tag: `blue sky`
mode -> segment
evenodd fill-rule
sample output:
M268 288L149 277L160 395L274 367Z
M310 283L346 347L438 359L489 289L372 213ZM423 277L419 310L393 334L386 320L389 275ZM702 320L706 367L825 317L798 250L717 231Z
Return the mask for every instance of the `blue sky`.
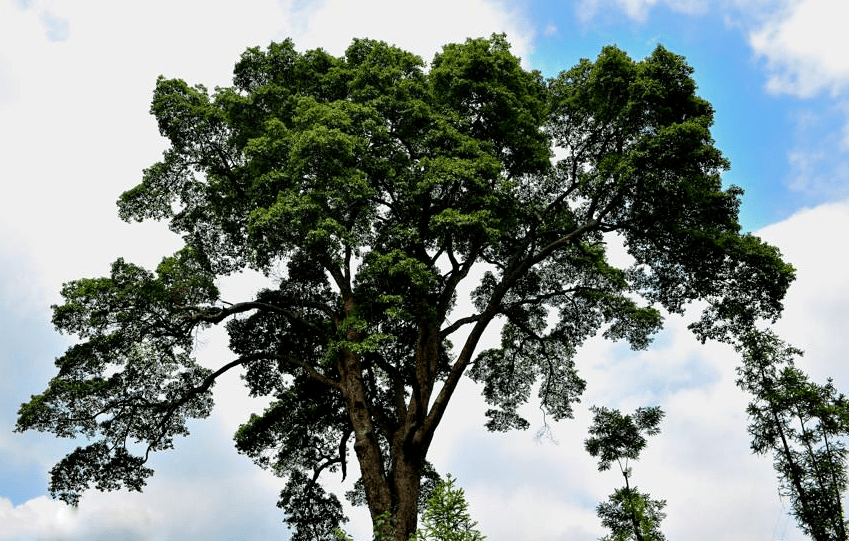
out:
M717 109L713 137L733 165L724 180L745 187L742 225L778 246L799 271L777 330L807 353L799 365L820 381L831 375L840 389L849 390L847 350L849 295L844 236L849 229L849 38L844 27L849 11L841 2L822 0L606 0L497 2L489 0L382 1L310 0L152 0L130 4L103 0L0 0L0 541L117 539L135 541L194 539L229 541L288 538L275 502L282 482L259 470L232 448L232 435L240 421L263 404L245 398L236 375L217 386L214 416L192 426L192 437L177 442L176 450L153 459L157 473L143 493L90 493L74 511L46 496L48 470L75 444L38 433L12 434L18 405L43 389L54 371L52 361L72 342L52 330L49 307L64 280L103 274L118 255L150 267L179 244L162 225L120 223L114 204L118 194L139 182L141 170L158 160L164 145L147 110L157 74L212 86L228 84L233 64L244 48L291 36L300 49L321 47L340 55L353 36L383 39L429 58L445 43L505 31L525 66L552 76L614 43L638 60L659 44L688 58L702 94ZM661 430L633 471L640 488L668 501L665 529L668 539L802 540L778 495L770 458L750 456L745 428L745 396L734 387L735 355L719 345L700 346L685 330L686 321L672 318L650 351L636 354L619 345L592 340L576 360L589 385L575 420L554 425L550 438L533 438L543 419L533 403L526 409L533 428L527 432L491 435L482 428L484 405L470 381L460 388L430 454L439 471L453 473L470 498L472 515L491 541L514 539L588 541L604 534L593 509L620 483L616 473L599 474L581 445L589 421L586 406L600 404L627 409L658 403L668 412ZM201 341L199 358L211 367L227 361L223 337L212 334ZM348 529L359 539L367 538L367 512L357 508ZM227 292L249 294L255 280L224 283Z

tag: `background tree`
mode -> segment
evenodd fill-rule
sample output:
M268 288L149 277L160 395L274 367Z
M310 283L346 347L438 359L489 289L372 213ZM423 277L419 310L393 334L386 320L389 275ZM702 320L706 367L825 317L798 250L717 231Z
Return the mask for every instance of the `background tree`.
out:
M843 496L847 487L847 452L845 438L849 433L849 400L837 391L830 379L822 386L810 381L807 375L794 366L794 358L802 353L768 332L751 332L742 343L744 350L744 363L739 369L738 385L753 394L753 400L747 408L750 422L748 429L752 437L752 450L759 455L772 452L783 495L790 496L793 514L803 531L815 541L845 541L849 539L843 506Z
M616 490L607 501L598 505L597 512L603 525L611 530L611 534L604 537L602 541L625 541L631 539L638 541L664 541L665 538L659 528L661 520L666 516L662 511L666 504L665 500L654 500L630 485L631 468L628 464L630 460L637 460L647 442L645 436L657 435L660 431L658 427L665 413L658 407L638 408L633 415L622 415L618 410L595 406L590 409L594 412L593 422L589 430L590 437L585 440L585 447L591 456L598 458L598 471L607 471L616 461L624 478L625 486Z
M759 318L775 319L794 272L774 248L739 230L740 188L723 188L720 176L728 165L711 140L712 107L698 95L685 59L660 47L639 63L612 46L549 81L522 68L503 35L446 45L427 68L419 57L381 42L356 39L341 58L316 50L297 52L290 40L247 50L235 66L232 87L209 90L177 79L158 79L150 109L171 146L117 202L124 220L167 219L186 245L152 272L119 258L108 276L65 283L53 320L58 329L81 339L56 361L58 372L44 392L22 406L17 427L91 439L52 468L50 493L73 504L85 488L140 490L153 472L146 464L151 453L173 447L175 437L187 434L186 420L209 415L214 381L228 370L241 369L250 395L271 397L269 408L249 418L235 436L238 450L287 480L279 502L299 531L328 532L341 521L337 496L318 491L315 484L325 472L346 472L351 448L362 472L353 500L366 503L374 520L389 513L397 540L414 533L428 450L460 379L466 374L482 384L491 431L529 426L517 412L538 380L543 410L555 420L570 417L584 386L572 359L584 340L599 333L644 349L662 323L659 307L678 314L695 298L708 307L691 327L701 339L725 339ZM225 325L234 358L212 370L199 365L193 355L196 332L213 325ZM268 286L246 299L221 299L216 280L251 268L269 278ZM606 245L616 233L635 260L629 268L616 268L605 259ZM480 339L495 320L503 322L500 346L478 353ZM562 158L552 164L553 146Z

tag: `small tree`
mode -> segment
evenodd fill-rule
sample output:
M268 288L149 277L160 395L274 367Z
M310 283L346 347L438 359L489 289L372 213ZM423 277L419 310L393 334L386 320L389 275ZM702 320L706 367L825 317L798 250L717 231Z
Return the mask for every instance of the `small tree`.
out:
M838 394L830 378L824 386L811 382L806 374L794 366L793 358L803 352L786 344L770 332L752 332L743 340L744 362L739 369L738 385L754 396L747 409L750 421L748 429L752 437L752 450L758 454L772 453L782 492L791 498L792 512L802 530L815 541L847 541L847 527L841 498L847 487L847 448L842 438L849 434L849 402L843 394Z
M611 530L611 534L602 538L602 541L624 541L632 539L638 541L664 541L665 537L659 529L659 525L665 515L662 511L666 504L665 500L652 500L648 494L638 492L637 487L631 487L629 481L631 469L628 465L628 460L636 460L647 442L645 436L659 434L658 426L665 413L658 407L638 408L633 415L623 415L617 410L611 410L604 407L591 407L594 414L593 423L589 430L590 436L585 442L585 448L594 457L599 458L598 471L607 471L616 461L625 480L625 486L615 491L606 502L599 504L597 511L603 525Z
M455 480L449 473L445 479L440 479L432 491L425 505L422 518L423 528L419 530L408 541L484 541L486 537L476 530L477 522L472 521L468 513L468 505L462 488L454 488ZM374 541L381 541L392 538L396 533L388 514L384 514L377 517L374 522ZM337 527L334 532L336 541L354 541L344 530Z
M437 486L428 502L422 517L423 527L417 534L416 541L484 541L485 537L476 529L477 523L471 519L468 513L468 505L462 488L454 488L455 480L449 473Z

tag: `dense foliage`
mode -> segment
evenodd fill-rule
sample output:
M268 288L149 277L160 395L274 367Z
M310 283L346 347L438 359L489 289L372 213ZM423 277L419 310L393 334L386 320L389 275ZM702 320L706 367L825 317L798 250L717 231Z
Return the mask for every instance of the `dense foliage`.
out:
M338 498L317 484L322 473L346 470L351 448L362 472L351 500L367 504L374 520L389 513L399 540L416 531L429 447L462 375L482 384L490 430L528 427L518 411L538 382L541 407L554 419L568 418L585 385L572 359L585 340L599 333L644 349L662 324L660 308L680 314L688 303L700 298L707 308L691 327L700 339L732 340L759 319L776 319L793 273L776 249L739 230L740 188L722 186L721 173L729 166L710 138L713 108L699 96L685 60L661 47L639 62L613 46L549 80L521 66L503 35L446 45L427 67L420 57L381 42L356 39L341 58L319 50L297 52L290 40L247 50L235 66L232 86L211 91L176 79L158 79L151 109L169 146L160 162L145 170L141 183L120 196L119 211L124 220L166 219L186 244L153 272L119 259L107 277L67 282L53 317L58 329L81 339L56 361L59 370L44 392L22 406L17 427L92 439L53 468L50 492L73 504L87 487L141 489L152 471L145 465L150 453L172 447L175 436L187 434L186 420L209 415L215 379L230 369L243 370L248 394L271 397L271 406L248 419L235 436L238 450L287 480L279 502L300 535L326 538L343 519ZM192 354L196 332L212 325L226 326L234 359L214 370L200 366ZM270 285L250 298L221 300L217 280L251 268L269 277ZM607 244L617 235L635 262L625 269L612 266L606 257ZM479 340L494 321L503 322L500 347L478 352Z

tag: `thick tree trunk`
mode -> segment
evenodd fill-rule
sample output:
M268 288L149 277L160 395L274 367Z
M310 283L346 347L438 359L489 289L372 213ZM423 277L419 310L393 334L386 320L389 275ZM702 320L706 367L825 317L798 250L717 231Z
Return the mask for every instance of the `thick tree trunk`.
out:
M406 541L417 530L418 508L418 500L420 491L421 473L421 466L417 465L415 460L410 460L402 452L401 456L396 458L392 474L392 490L395 503L392 515L395 532L394 541Z
M395 407L395 419L388 419L372 409L366 389L363 367L358 355L351 351L343 351L339 366L342 391L355 437L354 448L360 467L367 502L374 524L388 513L390 523L381 522L381 531L375 531L381 541L407 541L417 528L419 495L425 458L436 424L427 427L425 421L429 413L428 408L436 381L441 340L439 324L441 318L429 315L421 322L414 355L413 386L407 405L402 399ZM356 331L349 331L346 339L357 343L361 337ZM387 439L390 456L384 457L385 450L380 447L381 436ZM353 304L346 304L346 313L353 312Z
M379 533L387 537L378 537L383 541L406 541L417 529L419 492L424 461L423 454L412 441L412 433L415 429L415 419L409 418L395 430L391 442L390 470L386 472L385 461L378 439L378 432L381 428L372 417L363 381L362 368L356 355L351 352L344 352L342 364L342 387L355 437L354 448L361 471L367 503L374 523L388 512L390 520Z
M418 453L406 450L401 442L393 446L390 471L385 471L384 462L375 434L362 434L355 428L357 434L354 446L360 467L368 505L371 513L373 524L385 513L389 514L390 522L382 532L374 531L387 537L378 537L383 541L407 541L417 528L418 506L422 471L424 462ZM365 424L362 419L357 419L357 425ZM352 423L355 416L352 411Z
M340 364L342 390L346 403L349 417L354 433L354 449L360 468L365 490L367 503L374 521L382 513L391 511L392 499L390 489L386 481L386 475L383 458L378 440L378 435L368 407L362 375L362 369L356 354L346 351Z

